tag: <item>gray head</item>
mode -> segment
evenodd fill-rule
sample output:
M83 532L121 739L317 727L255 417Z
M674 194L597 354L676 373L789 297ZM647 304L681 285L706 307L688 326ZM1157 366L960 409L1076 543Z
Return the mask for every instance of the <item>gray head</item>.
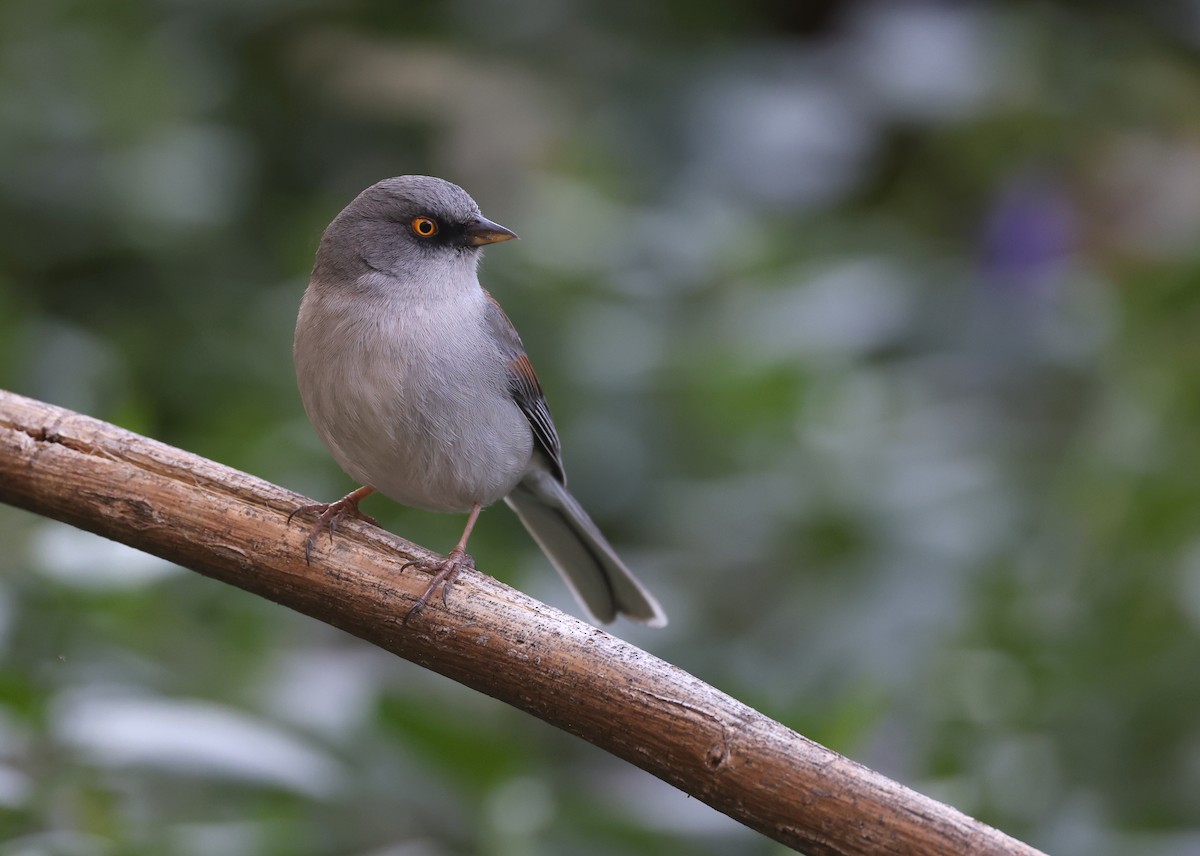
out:
M515 233L483 217L476 202L459 186L435 177L414 175L384 179L361 192L331 223L321 239L312 278L325 284L352 282L374 271L404 280L437 278L464 267L473 271L484 245L517 238Z

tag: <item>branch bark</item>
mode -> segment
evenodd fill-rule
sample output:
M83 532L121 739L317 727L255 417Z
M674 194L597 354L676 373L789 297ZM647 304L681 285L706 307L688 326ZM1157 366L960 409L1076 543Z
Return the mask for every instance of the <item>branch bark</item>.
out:
M400 621L428 581L419 571L397 572L402 562L431 555L427 550L369 525L349 521L311 566L304 564L305 526L286 526L287 515L306 498L246 474L80 414L0 390L0 501L98 533L295 609L545 720L638 766L752 828L811 856L930 854L934 856L1036 856L1036 850L811 741L688 674L592 626L546 606L480 573L464 572L457 580L447 609L436 599L406 627Z

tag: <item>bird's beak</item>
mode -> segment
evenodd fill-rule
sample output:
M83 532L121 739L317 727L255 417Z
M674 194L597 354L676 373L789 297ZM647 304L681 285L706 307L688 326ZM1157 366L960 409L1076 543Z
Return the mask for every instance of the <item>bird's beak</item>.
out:
M466 228L466 242L472 246L481 246L510 240L517 239L516 233L494 222L480 216Z

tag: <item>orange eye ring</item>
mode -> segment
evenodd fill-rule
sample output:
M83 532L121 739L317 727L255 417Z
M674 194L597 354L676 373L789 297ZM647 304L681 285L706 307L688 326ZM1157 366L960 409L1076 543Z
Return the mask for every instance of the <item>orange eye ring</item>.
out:
M439 230L437 222L429 217L419 216L414 218L410 223L410 227L414 234L422 238L430 238L437 234Z

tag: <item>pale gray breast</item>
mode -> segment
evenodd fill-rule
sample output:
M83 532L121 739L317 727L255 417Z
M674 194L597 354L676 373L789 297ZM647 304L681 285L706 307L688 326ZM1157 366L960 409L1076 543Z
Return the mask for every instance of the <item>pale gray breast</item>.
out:
M476 501L489 505L507 494L526 470L532 453L532 435L527 421L508 393L504 356L484 325L488 299L477 285L474 290L440 295L436 302L391 299L387 294L369 296L309 287L298 321L295 358L301 394L312 423L339 464L355 480L370 485L402 504L440 511L466 511Z

